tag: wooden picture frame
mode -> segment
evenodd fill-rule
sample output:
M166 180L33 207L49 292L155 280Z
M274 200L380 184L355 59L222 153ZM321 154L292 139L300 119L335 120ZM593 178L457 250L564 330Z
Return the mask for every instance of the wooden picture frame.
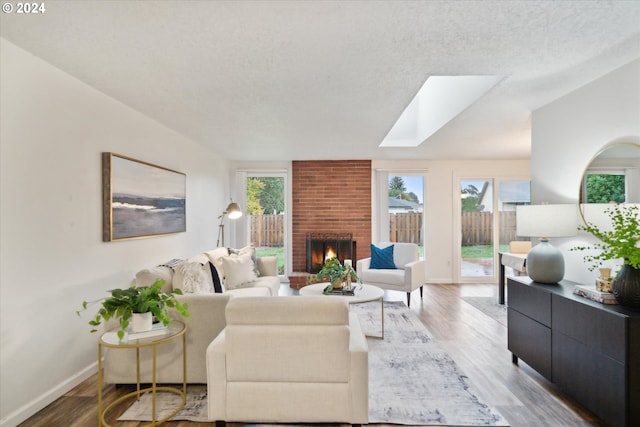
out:
M102 157L103 206L103 241L107 242L155 236L186 231L186 175L180 172L110 152L103 152Z

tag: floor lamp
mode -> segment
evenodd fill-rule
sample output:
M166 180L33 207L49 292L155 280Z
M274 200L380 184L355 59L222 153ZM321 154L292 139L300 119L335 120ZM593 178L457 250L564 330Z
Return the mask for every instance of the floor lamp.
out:
M232 201L227 207L225 211L217 218L220 220L218 236L217 240L216 247L220 247L221 240L224 247L224 219L226 215L231 219L236 219L242 216L242 212L238 204Z

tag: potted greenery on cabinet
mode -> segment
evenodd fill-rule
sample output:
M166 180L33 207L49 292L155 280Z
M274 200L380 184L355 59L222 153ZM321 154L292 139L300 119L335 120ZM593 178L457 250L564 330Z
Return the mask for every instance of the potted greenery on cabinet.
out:
M147 328L141 328L145 330L151 329L150 318L155 317L158 322L162 322L166 327L172 320L168 313L168 309L173 308L184 317L188 317L188 305L177 300L175 295L182 295L181 289L175 289L171 292L163 292L161 287L165 284L163 280L158 280L148 287L132 287L125 289L116 289L110 290L111 296L89 302L83 301L83 310L77 311L78 315L92 304L101 302L102 306L94 319L88 322L92 327L91 332L96 332L98 327L102 322L113 318L118 319L120 327L117 333L121 341L132 323L135 314L144 314L149 319ZM133 332L143 332L137 326Z
M617 301L622 305L640 308L640 210L637 205L613 205L604 211L612 222L609 230L589 222L578 228L591 234L601 241L590 246L578 246L572 250L588 250L593 249L600 250L596 255L584 255L585 262L590 263L589 270L592 271L601 266L604 261L622 259L622 267L614 277L613 286L613 293Z

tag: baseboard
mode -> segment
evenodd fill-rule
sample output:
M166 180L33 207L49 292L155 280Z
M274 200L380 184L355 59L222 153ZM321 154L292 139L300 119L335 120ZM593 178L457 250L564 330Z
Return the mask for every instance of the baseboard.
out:
M431 278L427 280L426 284L454 284L455 282L449 277L447 278Z
M33 400L7 416L0 421L0 427L14 427L23 422L30 417L34 415L39 411L56 400L93 375L97 372L97 361L84 369Z

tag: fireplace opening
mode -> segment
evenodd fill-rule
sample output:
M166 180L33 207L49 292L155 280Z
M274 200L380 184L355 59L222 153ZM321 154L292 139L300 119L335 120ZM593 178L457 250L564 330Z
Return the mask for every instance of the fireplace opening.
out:
M338 257L336 258L343 264L345 259L351 259L355 267L356 247L356 243L353 239L351 233L308 233L306 239L306 270L308 273L315 274L319 272L327 259Z

